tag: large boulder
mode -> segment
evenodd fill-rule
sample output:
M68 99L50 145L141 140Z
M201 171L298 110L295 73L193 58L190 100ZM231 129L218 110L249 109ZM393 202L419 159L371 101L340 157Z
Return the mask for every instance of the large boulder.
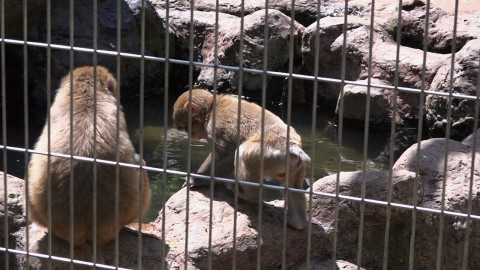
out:
M477 251L480 247L480 221L476 218L468 218L469 213L478 217L480 213L480 181L479 174L480 162L478 158L472 159L473 155L479 156L478 139L476 147L472 145L473 135L461 142L441 138L426 140L412 146L403 154L395 164L393 169L404 169L414 172L418 172L424 187L424 200L418 205L424 209L415 211L416 222L407 226L404 230L415 228L415 243L413 252L415 265L418 269L430 269L439 259L443 269L460 269L464 263L468 269L476 269L480 267L480 259L477 255ZM437 258L437 249L440 244L441 258ZM411 231L406 235L411 236ZM464 245L468 241L468 246ZM444 211L443 215L440 211Z
M210 66L197 66L198 76L195 81L197 85L209 88L216 88L222 91L233 91L240 86L240 73L234 69L214 68L213 65L240 66L240 42L243 36L244 43L243 52L243 67L263 70L265 41L268 41L267 60L267 69L273 71L288 72L289 55L292 21L289 17L274 9L268 11L268 21L265 16L265 10L256 11L244 17L244 30L241 34L241 18L224 13L217 13L210 11L193 11L193 18L189 12L174 9L169 12L169 20L173 26L178 44L178 56L182 59L190 59L190 35L189 31L192 22L195 35L193 41L193 60ZM251 95L258 96L263 84L263 75L243 72L242 84L245 91L250 91ZM297 22L293 21L294 59L299 62L300 52L300 40L304 27ZM284 83L284 77L268 76L267 80L268 90L273 96L281 94ZM159 16L166 20L166 10L156 6ZM264 37L264 23L268 22L268 39ZM218 18L218 29L215 28Z
M312 200L312 216L321 223L328 226L329 237L334 237L336 232L337 241L336 258L356 262L360 232L363 232L362 258L362 266L368 269L375 269L382 268L382 258L384 250L385 226L388 218L391 225L389 240L390 245L389 249L397 248L388 259L389 269L405 269L401 262L408 256L408 230L401 230L408 222L411 213L403 209L392 208L388 209L382 202L388 201L408 205L420 203L423 197L423 187L415 173L402 170L394 170L391 176L389 171L367 171L343 172L327 176L316 181L311 188L314 193ZM338 187L338 195L344 196L337 199L335 195ZM360 202L362 195L366 202ZM362 219L364 225L360 227ZM372 204L369 200L377 202Z
M285 268L291 268L305 261L307 248L307 238L311 237L312 258L325 258L331 246L327 235L321 224L313 221L311 235L307 235L307 230L295 230L288 228L283 235L283 201L279 201L264 203L260 222L258 211L258 205L239 201L237 208L232 194L227 194L223 188L217 187L214 195L210 196L209 189L188 190L185 188L173 195L167 202L157 221L159 228L165 221L165 240L171 248L167 258L169 267L175 268L187 265L189 269L207 269L211 259L211 266L216 269L230 269L234 265L236 269L255 269L258 261L262 269L273 269L282 265L282 256L285 255ZM284 247L288 250L284 255L282 251ZM188 203L184 202L188 196ZM259 251L261 258L257 257Z
M450 124L451 138L456 139L462 139L472 132L475 120L478 116L475 112L475 98L478 94L477 92L480 47L480 40L476 39L468 42L455 56L454 66L451 65L451 59L448 59L438 71L430 87L430 91L437 92L443 95L428 95L426 101L426 117L430 135L434 137L444 137L446 134L447 125ZM451 104L451 117L450 122L447 120L449 104ZM462 95L460 97L449 97L450 90L452 94Z

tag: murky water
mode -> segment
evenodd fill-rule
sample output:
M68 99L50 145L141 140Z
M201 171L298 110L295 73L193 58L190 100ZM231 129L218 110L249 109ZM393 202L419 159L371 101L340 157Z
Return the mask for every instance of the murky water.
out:
M123 105L130 134L138 153L140 151L139 142L143 142L143 156L148 166L163 168L165 155L167 169L178 171L188 171L187 156L188 142L186 134L177 131L172 128L172 120L169 112L167 127L163 124L163 100L147 99L145 104L143 137L141 140L139 128L140 115L138 103L132 102ZM318 179L328 174L338 172L338 166L337 131L333 124L333 115L326 115L319 110L314 129L316 135L312 136L311 107L303 105L293 107L291 118L291 123L302 137L304 149L312 158L313 162L307 170L307 179ZM153 195L150 213L145 221L149 221L155 219L164 202L183 185L184 180L177 175L149 172L149 177ZM363 142L363 128L343 128L343 146L341 150L341 171L352 171L362 168ZM376 157L385 146L388 135L372 131L369 135L369 149L367 157L367 166L380 168L382 164L376 164L369 160ZM18 123L7 125L7 145L12 146L25 147L25 130L23 126L23 116L19 115ZM7 172L23 179L25 171L25 156L23 152L7 151ZM191 171L195 172L212 148L207 143L193 141L191 148ZM28 134L30 149L41 132L41 125L35 125L31 123ZM4 171L3 155L0 155L0 169ZM270 198L278 198L279 194L273 193L266 196ZM167 137L165 138L165 128Z

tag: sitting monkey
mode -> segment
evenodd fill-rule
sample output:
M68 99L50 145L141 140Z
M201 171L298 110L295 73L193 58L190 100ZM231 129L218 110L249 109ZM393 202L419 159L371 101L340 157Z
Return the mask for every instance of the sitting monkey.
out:
M227 95L217 95L215 107L213 104L213 94L205 90L193 89L191 93L191 103L189 99L189 91L182 94L174 104L173 119L178 130L188 131L189 108L191 108L191 128L190 133L192 139L206 139L215 144L215 160L214 177L232 177L237 171L236 179L254 182L260 182L261 138L261 126L264 125L263 154L264 176L276 179L281 185L285 186L287 178L286 161L289 157L288 187L302 189L304 180L306 166L310 161L310 157L301 149L301 139L293 127L287 126L280 118L265 109L265 120L262 124L262 107L241 99L241 113L238 109L238 98ZM296 229L304 229L307 223L306 212L306 199L304 193L290 192L287 207L287 221L289 226ZM247 201L258 202L258 188L253 186L241 185L239 196ZM212 154L211 152L196 173L209 175L212 161ZM208 182L193 178L189 184L201 185ZM237 117L240 117L240 131L237 135ZM215 131L213 127L213 108L215 108ZM235 164L236 150L239 154L238 164ZM290 129L290 138L287 142L287 133ZM237 137L240 143L237 149ZM211 141L215 133L215 141Z
M116 201L115 196L117 172L116 166L97 163L95 172L93 161L72 160L68 158L51 156L49 161L47 154L32 154L28 169L28 191L29 219L42 226L48 227L48 207L51 207L51 225L48 229L53 235L70 242L70 230L73 230L73 244L78 247L94 240L93 230L96 226L96 240L99 245L107 244L116 237L115 222L115 213ZM119 155L119 162L146 165L136 153L128 135L124 112L117 106L116 91L116 80L104 67L96 66L96 75L94 75L94 67L83 67L73 70L73 82L70 81L70 73L63 78L50 111L50 115L35 146L35 150L52 152L93 158L96 150L96 158L115 161L118 147ZM119 228L134 221L147 212L150 202L151 193L146 171L120 166L119 173ZM73 198L70 197L70 179L73 173ZM48 181L50 177L51 205L48 204ZM96 171L96 205L94 205L94 175ZM139 195L142 191L142 213L139 213ZM70 221L70 207L73 203L73 225ZM73 140L70 139L70 126L73 120ZM96 225L94 223L93 208L96 207ZM117 142L117 119L118 120L119 138ZM73 94L73 108L70 106ZM118 119L116 110L120 110ZM48 128L48 122L50 122L50 134ZM94 88L97 93L94 99ZM96 145L95 141L94 132L96 132ZM71 83L73 83L73 88L71 93ZM96 127L93 125L96 117ZM140 191L139 180L142 186Z

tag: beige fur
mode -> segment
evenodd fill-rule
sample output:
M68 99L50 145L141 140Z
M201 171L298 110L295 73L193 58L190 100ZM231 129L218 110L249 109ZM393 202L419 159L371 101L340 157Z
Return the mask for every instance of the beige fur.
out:
M214 175L218 177L233 177L236 167L238 167L237 179L257 182L261 181L260 174L261 146L262 108L256 104L241 100L241 114L238 110L238 98L227 95L216 95L216 107L213 103L213 95L206 90L194 89L191 93L191 102L189 102L190 95L188 91L182 94L177 100L174 106L173 119L178 129L188 131L189 109L192 113L192 126L191 135L193 139L207 139L212 142L213 134L216 134L215 147L215 162ZM287 142L287 131L289 127L278 117L265 109L264 136L263 140L264 146L263 158L264 164L264 176L276 179L281 185L285 185L287 169L285 160L290 159L288 173L288 187L302 189L306 165L310 162L310 158L301 148L301 139L293 127L290 127L290 138ZM306 200L304 194L290 191L287 209L288 223L292 228L303 229L306 224ZM258 188L242 184L240 197L249 201L258 202ZM197 173L209 175L212 161L212 154L210 154L200 167ZM189 184L196 186L209 182L193 178ZM235 151L239 151L239 163L235 164ZM240 131L237 135L237 120L240 115ZM215 131L213 129L213 111L215 106ZM237 149L237 137L240 143Z
M48 190L48 167L50 172L51 186L51 232L60 238L70 242L70 230L73 224L74 236L74 245L81 246L88 242L93 242L93 227L97 228L97 244L105 245L116 237L115 224L115 204L116 166L101 164L96 164L97 180L97 225L93 224L93 192L94 166L92 162L74 160L72 165L69 158L51 157L49 164L47 155L32 154L28 169L28 183L29 189L28 200L30 220L48 228L47 194ZM123 111L119 111L119 139L117 143L117 127L116 82L114 78L104 67L98 66L96 70L96 81L94 79L94 67L79 67L73 71L73 108L70 108L70 74L64 77L50 110L50 152L70 154L70 111L73 109L73 145L71 154L90 158L94 157L94 106L94 83L96 82L96 158L115 161L118 143L120 162L136 164L145 162L136 159L134 148L129 137ZM138 219L139 214L145 214L149 207L151 194L146 171L133 168L119 167L119 228ZM49 135L46 123L34 150L48 151ZM72 201L70 197L70 170L71 164L73 168L74 208L74 223L70 225L70 205ZM139 213L139 179L142 184L142 207L143 213Z

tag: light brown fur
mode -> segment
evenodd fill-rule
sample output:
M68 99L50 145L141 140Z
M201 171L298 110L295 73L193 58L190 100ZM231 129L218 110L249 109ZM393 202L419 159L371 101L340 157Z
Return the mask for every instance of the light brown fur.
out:
M105 245L116 237L115 224L115 204L116 166L101 164L96 164L97 180L97 223L93 225L93 183L94 175L93 162L73 160L74 222L70 225L70 170L71 162L69 158L51 156L49 164L47 155L32 154L28 169L28 191L29 219L48 228L48 205L47 201L48 183L48 168L50 168L51 194L51 234L70 242L70 229L74 230L74 246L81 246L88 242L93 242L93 227L97 229L97 244ZM96 158L115 161L118 143L120 162L135 164L144 163L136 155L128 134L125 117L120 107L119 116L119 139L117 143L117 127L116 82L113 76L103 67L97 65L96 72ZM94 158L94 105L94 67L83 67L73 70L73 155ZM70 154L70 98L70 73L62 81L50 110L50 116L35 146L35 150ZM129 223L136 221L139 216L145 214L149 207L151 194L146 171L133 168L119 167L119 228ZM139 180L142 185L142 213L139 213ZM46 128L50 119L50 135ZM49 134L50 136L50 150L48 146Z
M260 182L261 138L261 126L264 125L263 151L264 171L264 176L274 178L282 185L286 185L286 161L289 157L288 187L302 189L306 165L310 162L310 158L301 148L301 139L293 127L289 128L281 119L265 109L265 123L261 122L262 108L256 104L241 100L241 115L238 110L238 98L226 95L217 95L216 99L215 124L215 130L213 130L213 95L206 90L194 89L191 93L191 102L189 102L189 91L184 93L175 101L173 116L174 121L178 129L188 131L189 108L191 108L192 116L191 138L196 139L206 138L211 142L214 134L216 135L215 146L215 162L214 175L218 177L233 177L235 172L235 167L238 167L236 179L255 182ZM287 206L288 224L292 227L298 229L304 228L306 224L306 201L304 193L290 192ZM239 197L249 201L258 202L258 188L241 184ZM199 168L197 173L209 175L212 161L212 154L210 154ZM209 182L193 178L189 184L196 186L203 185ZM237 117L241 117L239 134L237 134ZM239 163L235 165L235 154L239 150ZM290 138L287 142L287 133L288 127L290 131ZM237 136L241 145L237 146Z

